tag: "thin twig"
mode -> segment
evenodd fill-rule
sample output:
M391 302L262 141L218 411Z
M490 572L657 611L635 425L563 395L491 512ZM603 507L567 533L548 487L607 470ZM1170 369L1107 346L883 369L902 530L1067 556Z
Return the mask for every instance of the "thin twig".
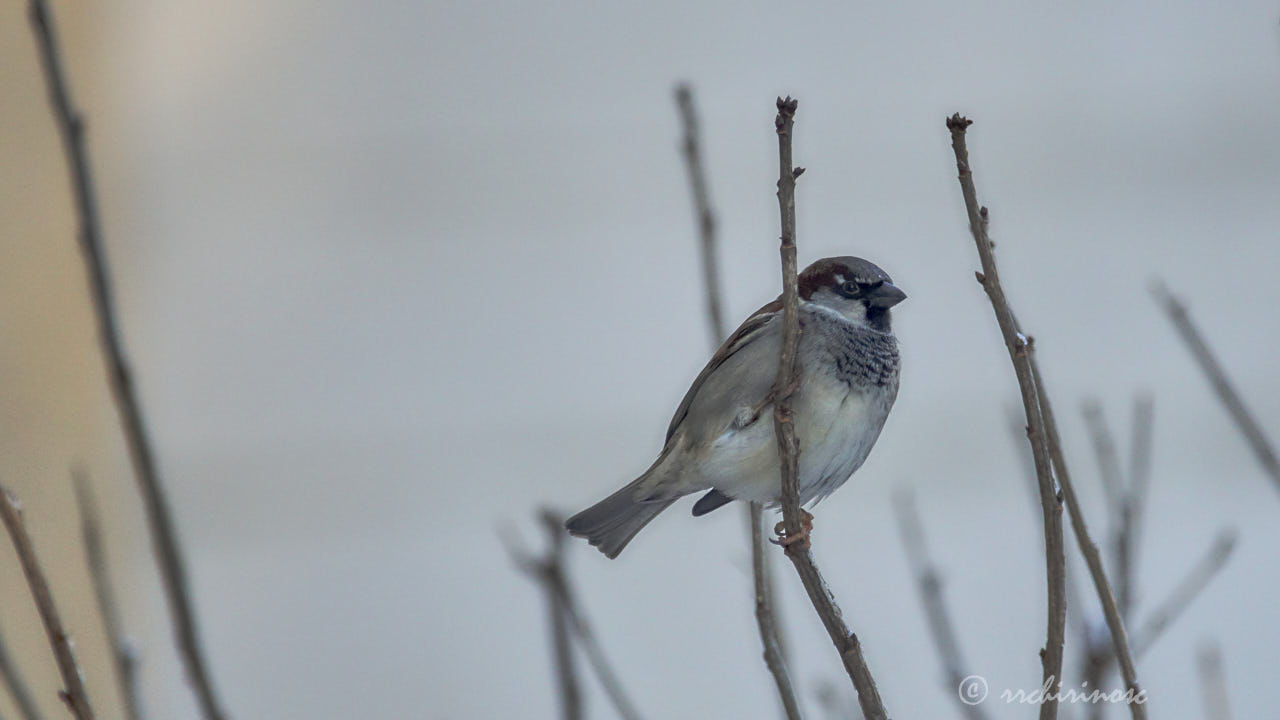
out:
M990 300L1017 378L1022 399L1028 438L1032 450L1040 494L1045 537L1047 597L1047 622L1046 643L1041 652L1043 679L1051 692L1040 707L1040 720L1051 720L1057 716L1058 694L1061 682L1066 611L1065 588L1065 553L1061 515L1062 501L1055 489L1038 393L1031 366L1034 349L1030 341L1019 331L1001 285L988 232L988 210L979 204L968 158L965 135L972 122L957 113L947 120L971 232L975 241L982 268L976 275Z
M722 343L726 335L718 271L715 215L711 207L699 142L699 127L691 90L688 85L677 86L676 97L684 130L682 149L689 177L699 232L707 314L713 350ZM774 594L763 529L763 507L758 503L743 503L748 524L751 549L755 613L766 665L774 680L786 717L790 720L799 720L801 714L788 671L775 610Z
M1215 642L1206 642L1196 651L1196 662L1206 720L1230 720L1231 716L1229 698L1221 651Z
M9 534L18 556L55 657L65 688L60 695L77 720L92 720L94 717L69 637L62 624L50 589L23 521L20 504L15 496L6 488L0 487L0 517Z
M83 119L74 106L63 75L52 19L44 0L30 0L29 13L47 83L49 97L68 162L80 226L79 235L110 388L117 409L148 520L152 542L175 631L176 642L206 720L222 720L225 716L216 697L200 643L185 569L165 491L158 472L141 409L125 357L115 313L87 151L85 145Z
M956 700L962 713L972 720L984 720L987 716L980 704L966 701L957 691L969 673L965 671L966 664L963 660L955 630L943 596L941 577L936 564L929 555L923 528L913 493L903 487L894 493L893 498L902 541L911 567L915 576L927 619L944 671L947 693Z
M791 399L798 382L796 359L799 335L795 210L795 180L803 171L792 164L792 134L797 101L789 97L778 99L775 125L779 141L779 159L780 171L777 194L781 219L781 237L780 250L783 284L783 334L777 378L773 389L774 405L774 424L781 462L781 500L785 538L796 540L787 544L785 553L794 565L807 593L837 650L858 694L860 705L867 720L885 720L887 715L875 683L863 656L859 639L847 627L831 592L813 561L808 540L803 538L798 482L799 445L794 428Z
M1270 476L1278 490L1280 490L1280 459L1258 423L1249 411L1201 334L1190 319L1185 305L1165 288L1164 284L1156 281L1151 287L1152 294L1168 315L1234 421L1254 452L1264 471Z
M42 716L30 688L20 674L14 661L2 636L0 636L0 676L7 688L19 713L24 720L42 720Z
M1117 606L1113 591L1104 569L1100 553L1089 532L1068 471L1049 396L1039 369L1036 357L1031 355L1030 362L1037 390L1051 459L1065 502L1079 549L1087 564L1110 632L1114 649L1129 698L1127 703L1134 720L1146 720L1146 695L1139 686L1123 619Z
M116 595L110 576L97 508L87 476L79 471L73 471L72 477L82 525L82 539L96 599L111 652L118 687L126 720L138 720L142 717L137 675L137 657L124 631Z

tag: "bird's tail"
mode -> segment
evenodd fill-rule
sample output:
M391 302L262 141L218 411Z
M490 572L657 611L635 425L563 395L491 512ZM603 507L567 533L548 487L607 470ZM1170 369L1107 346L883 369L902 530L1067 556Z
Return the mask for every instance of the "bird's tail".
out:
M635 498L637 490L649 475L642 476L600 502L573 516L564 525L572 535L585 538L609 558L615 558L639 531L674 502L676 498L639 502Z

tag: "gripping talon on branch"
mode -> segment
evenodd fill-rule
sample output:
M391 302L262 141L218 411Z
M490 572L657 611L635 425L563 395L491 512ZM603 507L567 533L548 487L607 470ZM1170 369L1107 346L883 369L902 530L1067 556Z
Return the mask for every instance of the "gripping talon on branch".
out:
M787 534L784 522L778 522L774 528L777 538L771 539L772 543L786 548L795 543L803 543L800 549L807 550L810 546L809 538L813 529L814 516L801 507L801 531L793 536Z

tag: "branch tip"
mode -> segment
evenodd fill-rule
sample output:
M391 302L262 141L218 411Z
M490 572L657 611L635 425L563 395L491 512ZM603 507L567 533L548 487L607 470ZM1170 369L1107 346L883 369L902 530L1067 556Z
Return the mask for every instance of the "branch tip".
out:
M946 127L953 132L958 132L963 133L967 128L973 124L973 121L961 115L957 112L946 120Z

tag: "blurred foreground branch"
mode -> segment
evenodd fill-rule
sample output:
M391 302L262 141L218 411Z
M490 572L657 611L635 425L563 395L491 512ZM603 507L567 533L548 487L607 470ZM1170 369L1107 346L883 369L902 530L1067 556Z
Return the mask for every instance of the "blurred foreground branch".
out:
M691 90L687 85L680 85L675 92L684 131L682 149L688 171L700 238L701 256L707 302L706 305L713 350L724 341L726 334L718 271L715 215L711 207L699 141L699 128ZM797 720L801 717L797 700L787 667L775 610L774 594L763 529L763 508L759 503L747 502L744 506L750 536L755 610L758 629L761 638L765 663L773 677L786 717L790 720Z
M0 487L0 517L8 532L18 556L55 657L65 688L60 695L77 720L93 720L94 714L89 702L80 671L68 635L63 626L45 576L36 556L33 545L24 525L20 505L16 497L6 488Z
M51 103L69 167L79 222L79 235L111 393L114 398L149 523L152 541L175 630L177 644L206 720L221 720L224 716L215 695L200 643L185 569L169 507L156 465L141 409L125 358L113 303L84 136L84 121L72 102L63 73L51 16L42 0L30 0L30 20L39 48Z
M789 97L778 98L775 124L779 142L779 176L777 193L781 220L782 310L783 332L777 378L772 393L774 400L774 424L781 464L781 501L786 555L794 565L807 593L837 650L858 694L860 706L867 720L886 720L887 715L875 683L866 664L858 638L846 625L832 593L823 579L811 556L806 524L799 501L798 474L799 446L792 417L791 398L798 383L796 360L799 332L795 214L795 180L804 171L792 164L792 134L797 102Z
M1278 490L1280 490L1280 459L1256 420L1249 411L1202 335L1190 319L1186 308L1181 301L1167 290L1163 283L1157 282L1151 286L1152 294L1171 320L1234 421L1254 452L1264 471L1270 476Z
M979 204L970 166L965 139L966 130L973 123L957 113L947 120L971 232L975 241L982 268L976 275L989 298L1016 374L1023 402L1027 436L1032 450L1040 494L1045 538L1047 593L1047 637L1041 656L1044 682L1049 693L1040 710L1040 720L1053 720L1057 715L1059 690L1061 683L1066 612L1065 589L1065 553L1061 515L1063 502L1055 489L1039 395L1031 364L1034 349L1031 341L1019 331L1000 282L988 229L988 210Z

